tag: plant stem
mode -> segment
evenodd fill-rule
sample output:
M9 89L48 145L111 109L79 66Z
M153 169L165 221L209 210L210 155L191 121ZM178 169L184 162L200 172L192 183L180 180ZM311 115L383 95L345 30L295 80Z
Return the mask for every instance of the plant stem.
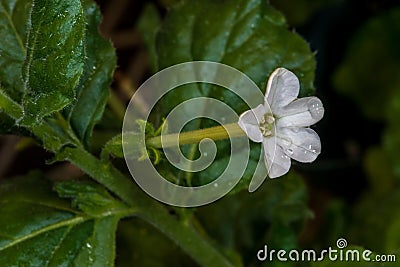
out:
M138 213L138 216L150 223L171 239L196 261L201 266L214 267L233 267L234 265L209 242L206 236L202 236L193 226L192 224L188 224L178 220L171 216L165 208L161 209L161 205L157 205L156 209L152 209L150 208Z
M66 159L78 167L121 199L132 207L132 216L138 216L153 225L170 238L192 257L199 265L211 267L231 267L233 266L205 237L198 233L192 225L180 220L174 216L161 204L148 196L136 186L132 180L125 176L117 169L109 163L104 163L85 150L82 146L67 146L73 144L75 140L69 140L70 136L57 130L54 130L49 123L43 122L42 124L28 127L39 139L48 144L46 148L53 151L58 159ZM16 120L20 119L23 113L20 105L11 99L0 89L0 109ZM51 138L51 142L45 140Z
M159 203L148 196L135 185L132 180L126 177L110 164L104 163L83 149L81 148L67 148L62 153L68 160L81 169L95 180L105 186L134 208L135 212L131 215L137 216L145 220L154 226L170 238L193 258L196 262L202 266L217 267L224 267L233 266L221 253L208 242L206 238L199 234L192 225L179 220L174 216L170 215L167 209Z
M146 145L156 148L162 148L174 146L179 143L179 145L199 143L202 139L208 138L216 141L231 138L244 136L245 132L241 129L237 123L232 123L221 126L218 126L192 131L174 134L168 134L166 135L153 137L146 140Z
M16 120L20 118L23 114L23 111L21 106L13 101L0 87L0 110L2 110L14 119Z

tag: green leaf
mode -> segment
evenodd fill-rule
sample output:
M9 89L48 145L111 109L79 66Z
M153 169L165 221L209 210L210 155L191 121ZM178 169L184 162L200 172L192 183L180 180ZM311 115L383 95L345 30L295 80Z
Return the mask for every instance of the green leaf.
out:
M146 155L146 147L141 147L141 144L143 144L143 140L141 140L142 135L138 133L128 132L130 133L124 133L124 142L129 144L130 151L125 151L126 156L130 158L138 159L142 156ZM107 161L110 155L119 158L124 158L124 153L122 145L123 143L122 138L122 134L119 134L107 142L101 152L101 158L103 161Z
M84 71L76 91L77 98L73 105L68 111L68 115L71 125L79 139L83 140L86 145L88 145L92 134L93 126L102 119L103 112L109 96L109 89L112 79L114 70L116 66L116 58L115 51L111 43L107 41L99 34L98 27L101 20L101 14L96 4L91 0L84 0L83 5L86 25L85 44L85 54Z
M267 78L276 67L285 67L293 71L298 75L301 82L301 96L314 93L313 85L315 64L314 55L305 41L297 34L287 29L284 17L264 1L260 0L235 0L226 2L207 0L187 1L181 5L171 8L157 37L157 48L159 65L160 69L179 63L196 60L206 60L224 63L236 68L249 76L264 91ZM178 92L170 95L169 100L178 98L171 103L182 102L185 95L181 96ZM213 92L209 95L214 97L219 96L220 92ZM230 105L229 99L224 100Z
M0 85L4 88L11 98L19 102L22 99L24 84L22 77L22 67L26 53L26 43L27 27L30 20L30 13L32 2L32 0L0 0L0 35L2 38L2 42L0 42Z
M22 67L26 51L25 47L27 26L28 24L31 7L31 0L16 0L12 1L8 0L0 0L0 35L3 41L0 44L0 85L3 89L5 93L13 99L20 101L23 94L24 83L22 77ZM15 125L14 120L5 115L0 104L0 133L11 133L20 131Z
M75 88L83 71L84 51L84 31L85 25L83 12L81 2L77 0L68 1L56 0L54 1L34 1L31 13L31 18L26 47L28 47L24 67L24 72L25 90L23 99L24 115L21 123L28 126L40 122L44 117L62 109L73 101L75 96Z
M83 3L83 10L79 1L70 4L56 3L44 4L45 6L36 5L32 10L32 26L28 29L32 1L3 1L0 7L0 23L4 25L1 34L11 41L0 44L0 51L2 55L0 59L0 66L5 66L0 69L0 80L6 93L17 102L21 102L22 94L26 91L24 102L25 116L22 123L30 124L53 112L62 108L71 102L77 94L72 106L67 109L65 114L78 138L88 145L94 125L101 119L109 94L108 90L116 63L115 51L110 43L102 38L97 30L101 17L99 10L93 1L87 0ZM6 132L15 131L15 122L3 115L1 131ZM26 85L22 78L22 67L26 52L25 43L27 47L31 47L25 63ZM52 10L47 16L41 17L40 12L45 12L46 8ZM30 37L28 45L26 40L27 30ZM80 77L83 67L84 63L84 74ZM85 37L83 30L87 24ZM34 48L30 45L35 39ZM50 24L48 20L53 20Z
M0 221L0 266L113 266L115 251L115 233L118 220L128 212L126 208L101 190L96 193L96 187L92 186L87 197L80 197L89 187L88 185L82 186L78 182L70 192L74 192L79 197L79 207L83 207L83 203L89 202L93 203L94 199L88 200L94 195L98 194L108 199L102 201L100 207L108 200L108 212L98 213L94 216L88 215L70 207L68 201L58 198L56 194L51 191L51 185L40 174L36 173L26 177L17 178L4 181L0 184L0 211L4 219Z
M344 61L334 75L334 84L338 91L352 98L365 115L376 120L386 118L388 103L400 86L400 77L398 74L400 71L400 51L397 44L400 43L400 7L381 14L377 17L370 19L354 36L347 50L347 55Z
M292 171L283 180L275 179L267 181L267 184L251 194L243 191L237 194L225 197L212 205L201 207L196 210L196 214L207 233L217 240L220 245L233 250L239 251L243 259L244 266L259 266L260 264L256 257L257 251L262 248L263 244L267 244L275 249L292 249L297 247L296 241L299 234L306 219L309 219L312 215L307 206L307 192L304 183L299 176Z
M229 194L234 194L242 190L247 190L249 186L250 182L253 177L260 155L261 149L261 145L254 143L250 143L250 158L246 169L241 179L232 191L229 192ZM228 165L230 158L221 156L214 162L210 167L199 173L198 178L197 176L197 181L200 185L210 183L224 171ZM220 146L224 152L225 147ZM231 178L236 178L235 176Z
M147 49L147 53L149 57L149 60L152 72L154 73L158 70L157 61L157 56L155 44L156 36L161 24L160 15L156 7L152 4L147 4L144 8L138 22L137 28L141 35L144 43Z
M123 153L122 142L122 134L120 134L115 136L105 144L101 152L101 159L105 161L107 161L108 160L110 155L114 156L118 158L122 158L124 157Z
M279 10L284 13L290 25L297 26L302 25L309 21L318 11L331 5L341 2L341 0L299 0L295 1L287 0L271 0L270 3Z
M268 76L278 67L284 67L293 71L299 77L301 85L300 97L315 93L313 84L315 65L314 55L310 50L309 45L298 35L287 28L284 17L263 0L238 0L228 1L196 0L194 1L187 1L170 9L157 37L157 49L159 68L162 69L178 63L199 60L205 60L219 62L229 65L247 74L258 86L264 93ZM189 84L175 89L162 98L160 105L160 117L165 117L177 105L189 99L196 97L209 97L224 101L228 106L232 108L239 114L250 108L233 93L217 86ZM218 141L217 146L218 150L216 159L210 167L211 176L207 177L207 181L214 180L217 173L221 172L226 164L229 153L230 145L228 141ZM196 119L187 124L184 129L196 129L215 126L205 119ZM205 175L199 174L185 174L189 184L203 184L203 182L198 183ZM192 159L196 157L197 150L195 146L188 146L181 148L187 157ZM253 173L259 157L254 157L249 164L248 174ZM199 117L202 112L200 106ZM182 175L180 171L177 176Z
M155 267L166 266L197 266L191 258L186 254L174 243L158 230L149 224L143 221L134 218L134 219L125 220L121 221L120 225L117 232L117 247L124 248L118 251L118 256L116 260L116 266L131 266L133 262L137 266ZM155 244L157 244L157 249L154 249Z
M127 207L112 197L105 188L99 185L92 182L66 181L64 182L56 183L55 190L59 195L59 196L65 198L73 198L72 205L75 207L89 215L94 216L100 216L105 213L115 210L121 210Z

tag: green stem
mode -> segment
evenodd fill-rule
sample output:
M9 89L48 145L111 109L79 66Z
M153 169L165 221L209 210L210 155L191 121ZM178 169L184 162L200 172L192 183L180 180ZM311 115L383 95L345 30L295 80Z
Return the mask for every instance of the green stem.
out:
M168 134L166 135L153 137L146 140L146 145L156 148L162 148L174 146L179 145L199 143L202 139L208 138L216 141L231 138L244 136L245 132L241 129L237 123L233 123L220 126L218 126L192 131L174 134Z
M14 119L16 120L22 117L23 113L21 106L13 101L0 87L0 110L2 110Z
M185 223L170 215L167 209L143 193L132 181L126 177L110 164L104 163L83 149L81 148L70 148L66 147L62 152L65 158L81 169L95 180L103 185L113 192L131 206L136 207L134 215L139 217L147 221L173 240L200 265L214 267L233 266L228 260L201 235L195 229L192 225Z
M115 168L111 164L102 162L84 149L80 147L65 147L60 153L61 158L64 158L72 163L83 171L95 180L104 186L109 190L118 196L118 197L131 206L135 206L135 196L137 189L135 185L132 180L123 175Z
M215 248L210 243L205 236L203 236L190 224L179 221L170 215L166 209L159 205L158 205L153 207L155 209L150 208L143 210L137 215L141 218L147 221L157 228L177 244L201 266L214 267L233 267L234 265L223 255Z
M55 152L59 152L58 156L67 160L77 166L90 176L132 207L132 216L138 216L153 225L173 240L201 266L218 267L232 267L232 265L207 239L197 232L192 225L178 219L170 214L167 209L158 202L148 196L135 185L132 180L123 175L120 171L110 164L101 161L85 150L82 146L74 147L68 147L71 141L69 136L53 129L49 123L45 122L36 126L30 127L30 129L36 136L42 140L50 138L58 141L47 148ZM0 89L0 109L4 111L16 120L20 119L23 113L21 106L12 100Z

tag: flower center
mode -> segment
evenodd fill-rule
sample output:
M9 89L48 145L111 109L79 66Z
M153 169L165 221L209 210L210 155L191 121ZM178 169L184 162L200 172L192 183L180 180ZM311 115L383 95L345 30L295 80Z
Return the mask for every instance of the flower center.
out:
M264 137L272 136L272 132L274 125L275 119L273 115L269 113L266 113L262 118L260 121L259 126L259 128L261 132Z

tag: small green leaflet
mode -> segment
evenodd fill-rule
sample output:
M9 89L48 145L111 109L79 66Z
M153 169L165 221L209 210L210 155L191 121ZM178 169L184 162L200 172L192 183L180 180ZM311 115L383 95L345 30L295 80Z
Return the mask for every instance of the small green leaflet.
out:
M79 138L88 146L94 125L99 122L102 117L105 106L109 97L109 89L112 79L114 70L116 66L116 58L115 51L111 43L100 36L98 29L101 19L101 14L96 4L91 0L84 0L83 3L85 17L85 21L87 26L85 37L85 54L84 71L76 90L77 98L71 107L67 112L68 117L72 127Z

